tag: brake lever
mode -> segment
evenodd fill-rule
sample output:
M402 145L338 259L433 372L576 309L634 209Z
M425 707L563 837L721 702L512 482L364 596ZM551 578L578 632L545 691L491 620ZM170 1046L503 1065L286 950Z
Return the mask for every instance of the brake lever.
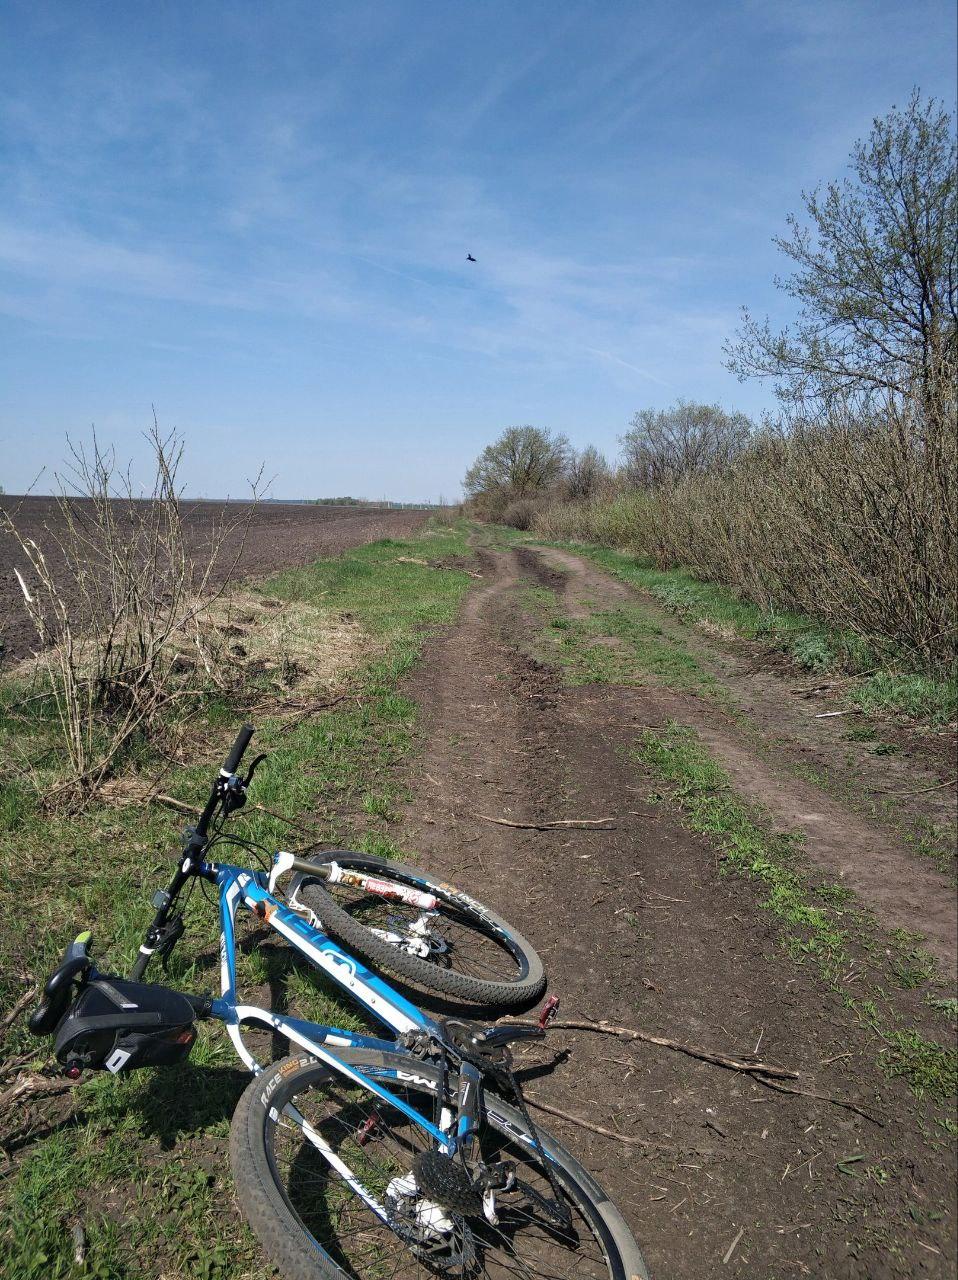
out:
M255 757L250 766L248 772L243 780L243 784L244 790L248 788L252 781L255 772L259 765L267 759L267 753L261 753Z

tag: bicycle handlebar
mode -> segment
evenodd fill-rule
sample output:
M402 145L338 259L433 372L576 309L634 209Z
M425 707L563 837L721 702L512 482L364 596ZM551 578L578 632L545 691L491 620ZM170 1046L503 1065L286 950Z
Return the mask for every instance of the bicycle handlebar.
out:
M244 724L232 746L213 784L209 799L194 829L196 836L205 841L210 822L224 794L224 782L235 774L246 750L254 734L254 727L249 724Z
M242 758L254 734L254 727L249 724L244 724L239 733L221 769L221 775L230 776L235 774Z

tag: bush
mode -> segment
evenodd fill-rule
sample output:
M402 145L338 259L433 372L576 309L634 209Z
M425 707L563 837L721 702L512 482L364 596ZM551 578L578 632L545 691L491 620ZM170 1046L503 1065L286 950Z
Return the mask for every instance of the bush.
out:
M196 559L187 544L176 477L184 446L174 432L164 437L155 423L147 436L155 460L152 493L142 498L129 470L120 470L111 451L102 451L94 437L91 451L72 446L72 465L57 498L58 520L47 526L46 550L18 530L14 516L0 512L4 528L18 541L26 571L14 570L40 644L36 667L42 688L49 692L70 770L70 779L51 799L86 802L97 792L132 743L146 741L161 730L166 713L197 695L197 680L212 688L223 681L217 672L221 638L211 620L210 609L222 595L241 555L252 507L223 518Z
M501 522L518 530L525 531L531 528L536 515L536 506L530 499L516 499L506 506L501 517Z
M646 555L660 569L686 568L700 580L728 585L764 610L786 610L810 615L888 655L905 656L914 667L939 674L954 669L958 584L958 445L956 441L954 379L946 378L934 399L924 390L906 398L889 395L880 410L835 398L827 408L795 411L753 439L734 461L667 485L580 503L552 503L533 522L536 532L553 539L588 541Z

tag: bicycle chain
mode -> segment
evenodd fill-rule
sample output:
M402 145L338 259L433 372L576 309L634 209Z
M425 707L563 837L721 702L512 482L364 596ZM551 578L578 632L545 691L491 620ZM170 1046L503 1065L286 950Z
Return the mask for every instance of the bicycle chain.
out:
M519 1083L512 1068L512 1056L507 1044L497 1049L495 1059L490 1054L473 1053L466 1049L457 1041L454 1048L462 1057L485 1072L489 1072L515 1099L521 1116L527 1127L554 1199L551 1206L545 1197L541 1197L544 1209L564 1228L571 1228L572 1213L563 1202L561 1190L541 1142L537 1128L530 1114ZM439 1044L441 1055L444 1061L447 1054L446 1046Z

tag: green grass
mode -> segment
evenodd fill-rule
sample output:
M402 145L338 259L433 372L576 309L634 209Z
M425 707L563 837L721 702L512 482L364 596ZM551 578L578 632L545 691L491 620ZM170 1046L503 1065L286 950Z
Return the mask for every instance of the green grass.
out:
M883 671L870 676L850 691L850 698L868 712L892 712L918 719L927 719L933 724L948 724L958 718L958 687L955 682L940 681L918 674L900 674Z
M955 848L953 830L945 826L938 825L925 818L917 818L914 824L914 829L903 831L903 839L916 854L933 860L942 871L954 878L958 870L956 863L958 852Z
M882 1010L875 1001L849 995L842 987L842 973L849 967L852 944L877 957L884 979L905 992L924 986L936 978L936 965L911 933L894 929L876 945L876 928L865 912L854 906L854 898L844 886L814 883L801 857L800 837L773 830L766 816L738 798L727 775L689 729L671 722L663 732L646 731L634 754L663 785L658 797L678 806L689 829L710 837L721 851L724 869L758 883L762 905L780 921L784 945L794 960L811 963L826 986L843 993L844 1003L881 1043L876 1061L887 1075L903 1079L915 1095L947 1100L956 1093L956 1051L924 1036L916 1029L903 1024L887 999Z
M588 557L614 575L649 594L684 621L714 628L731 636L760 641L787 654L799 666L816 674L834 671L867 672L879 665L874 653L860 637L836 633L804 615L761 608L739 598L728 588L699 580L683 570L661 570L630 554L588 544L568 544L568 548ZM887 668L865 678L848 693L866 712L903 715L929 722L933 726L948 724L958 719L958 682Z
M917 1097L927 1094L939 1099L946 1099L954 1096L958 1090L958 1055L955 1050L929 1040L913 1029L897 1029L887 1033L887 1047L880 1052L880 1062L887 1075L904 1079Z
M763 888L763 905L782 922L789 951L796 957L812 956L823 976L834 981L847 963L842 905L834 900L815 903L795 862L800 838L775 832L735 795L728 776L701 745L693 731L673 722L662 732L646 731L636 754L666 786L666 796L682 809L688 829L713 837L722 852L725 868L756 879Z
M652 682L672 689L721 696L722 691L716 680L702 668L683 642L665 634L640 603L609 610L595 610L586 618L571 618L565 614L555 593L548 588L526 587L519 590L520 597L531 610L546 621L536 646L536 656L561 670L567 683L574 686L591 683L638 685Z
M219 1215L232 1196L225 1156L229 1117L247 1080L219 1023L204 1024L190 1060L176 1068L121 1077L94 1076L78 1088L78 1115L35 1132L7 1166L0 1190L0 1271L6 1280L98 1276L117 1280L188 1274L204 1280L239 1275L261 1280L271 1274L255 1241L232 1213L225 1233ZM426 530L419 538L377 543L275 578L262 587L269 596L308 602L335 616L349 614L367 638L361 665L349 678L353 695L339 706L290 725L268 715L259 720L254 746L270 753L255 779L252 800L292 819L305 814L302 830L247 808L232 828L273 848L319 841L351 841L384 854L400 852L388 836L389 821L402 798L389 780L390 767L415 743L416 706L396 689L430 635L453 619L471 579L457 568L437 568L400 561L402 556L459 563L469 556L466 525ZM151 912L149 897L168 878L185 818L159 807L98 805L79 815L45 815L22 777L0 785L0 1006L7 1006L49 970L81 925L93 927L96 961L106 971L127 972ZM323 980L298 968L282 945L241 945L238 961L241 990L282 981L292 1012L338 1025L360 1027L362 1023ZM197 762L168 769L162 789L188 804L202 804L213 772L246 709L213 696L193 709ZM199 993L219 987L216 910L196 891L187 909L187 934L172 957L170 983ZM51 735L39 703L32 726L0 716L0 740L6 761L38 751ZM38 1048L19 1021L1 1047L9 1055ZM74 1266L70 1227L81 1220L88 1240L85 1270ZM148 777L158 761L145 758L141 766ZM250 687L244 700L256 703L261 691Z

